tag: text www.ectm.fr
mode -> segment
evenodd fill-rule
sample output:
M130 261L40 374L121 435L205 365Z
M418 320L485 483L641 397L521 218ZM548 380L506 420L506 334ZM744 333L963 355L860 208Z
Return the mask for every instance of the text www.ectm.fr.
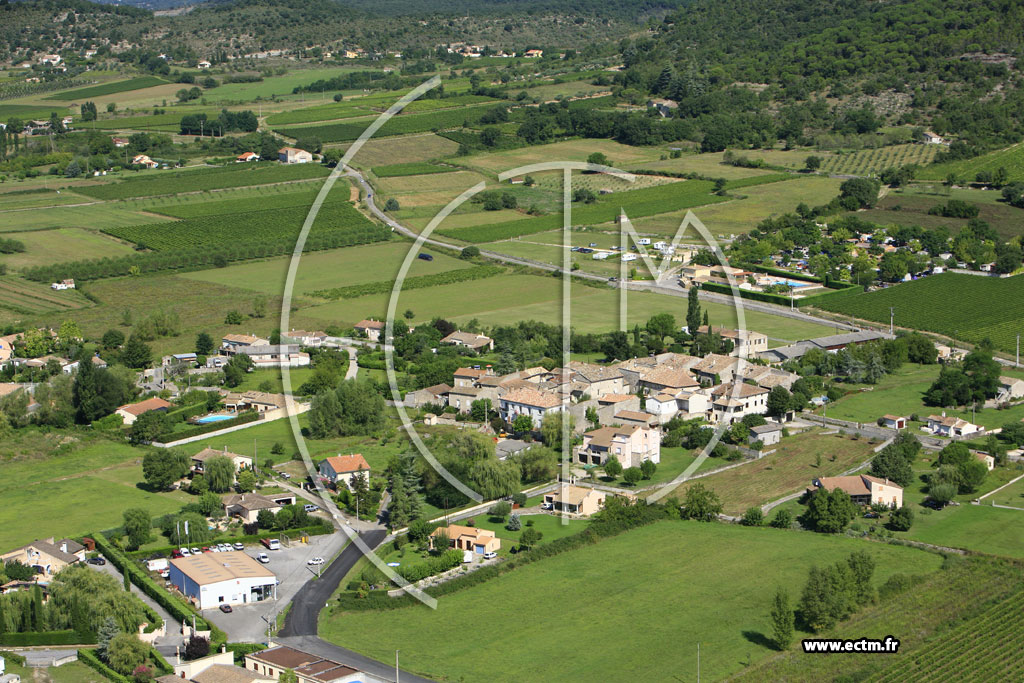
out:
M801 641L805 653L897 653L901 641L891 636L887 636L882 640L865 638L851 639L805 639Z

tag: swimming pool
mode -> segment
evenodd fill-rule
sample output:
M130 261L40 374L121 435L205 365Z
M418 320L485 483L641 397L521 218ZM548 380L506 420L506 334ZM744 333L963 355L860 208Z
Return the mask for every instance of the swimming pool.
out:
M234 416L230 415L211 415L199 419L195 422L198 424L206 424L234 419Z

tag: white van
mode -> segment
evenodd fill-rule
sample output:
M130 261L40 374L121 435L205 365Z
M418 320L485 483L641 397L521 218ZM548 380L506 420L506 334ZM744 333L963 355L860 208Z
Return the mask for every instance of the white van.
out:
M463 556L462 563L472 563L474 558L474 553L470 550L465 550Z

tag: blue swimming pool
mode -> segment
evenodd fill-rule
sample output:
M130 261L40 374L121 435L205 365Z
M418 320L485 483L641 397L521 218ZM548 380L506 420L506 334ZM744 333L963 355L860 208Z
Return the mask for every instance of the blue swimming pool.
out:
M198 424L206 424L234 419L234 416L230 415L211 415L199 419L195 422Z

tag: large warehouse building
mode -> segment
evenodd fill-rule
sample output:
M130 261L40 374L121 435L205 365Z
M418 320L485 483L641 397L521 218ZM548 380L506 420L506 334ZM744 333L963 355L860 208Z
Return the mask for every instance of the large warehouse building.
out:
M200 609L217 608L222 604L235 605L276 599L278 582L274 573L242 551L221 553L205 553L171 560L169 580Z

